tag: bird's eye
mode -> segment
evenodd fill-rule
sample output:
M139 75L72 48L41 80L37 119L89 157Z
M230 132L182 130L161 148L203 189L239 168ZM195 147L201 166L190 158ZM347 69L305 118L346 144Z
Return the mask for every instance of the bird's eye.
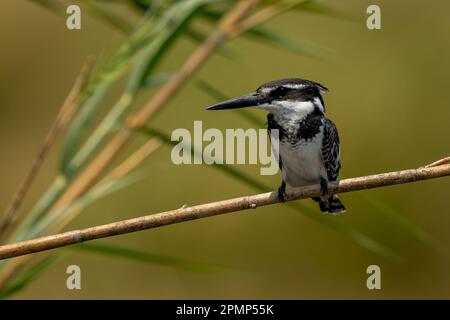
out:
M283 86L281 86L271 91L270 95L274 97L278 97L283 96L288 92L290 91L290 89Z

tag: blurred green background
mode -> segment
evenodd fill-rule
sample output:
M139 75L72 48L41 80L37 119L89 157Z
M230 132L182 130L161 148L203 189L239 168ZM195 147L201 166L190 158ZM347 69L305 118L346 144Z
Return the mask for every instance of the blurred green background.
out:
M434 245L423 244L353 193L340 196L347 208L347 215L328 217L372 236L404 258L400 263L386 259L358 246L347 238L281 204L111 238L100 241L172 257L227 266L226 270L211 273L193 272L67 249L58 249L68 254L13 298L38 299L77 299L106 298L121 299L274 298L278 299L331 298L450 298L450 211L448 202L450 179L445 178L360 192L378 199L427 232L436 240ZM216 54L153 121L152 125L168 133L177 128L192 128L194 120L203 120L204 128L249 128L254 126L234 112L208 113L204 108L215 101L198 87L198 80L206 81L230 96L246 93L272 78L300 77L321 82L331 90L325 97L328 115L339 127L343 152L343 176L350 177L417 167L449 155L450 138L450 59L450 43L448 39L450 3L446 1L353 1L322 1L346 17L332 17L299 10L275 17L265 26L324 48L327 54L323 59L308 57L240 38L227 45L239 56L235 62ZM70 31L65 28L65 19L29 1L2 1L0 16L0 36L2 43L0 54L0 142L2 158L0 192L0 207L5 206L27 170L86 56L94 52L100 61L109 58L124 39L123 34L83 12L81 31ZM207 165L175 166L170 159L170 147L164 146L141 165L142 181L102 199L81 213L66 229L81 228L181 207L255 193L252 189ZM47 160L22 209L26 213L56 175L63 144L61 138ZM160 72L176 70L196 45L186 38L176 45L159 68ZM65 270L69 264L80 265L82 273L82 290L67 291ZM366 286L366 267L372 264L380 265L382 273L382 290L369 291ZM379 4L382 15L382 29L371 31L366 28L366 7L371 4ZM277 189L279 176L261 176L258 180ZM112 93L105 102L98 119L118 97ZM259 166L235 166L257 177ZM304 204L321 214L312 200L303 200ZM138 99L143 103L151 96L151 91ZM264 122L265 112L254 112ZM141 143L147 138L140 136L133 145Z

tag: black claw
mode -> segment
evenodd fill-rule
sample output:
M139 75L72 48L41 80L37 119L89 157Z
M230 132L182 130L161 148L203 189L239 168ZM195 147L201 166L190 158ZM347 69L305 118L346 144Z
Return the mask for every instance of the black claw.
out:
M322 201L320 202L319 203L319 204L321 212L325 212L329 211L329 207L327 202Z
M278 196L279 202L285 202L285 197L286 193L285 188L286 190L286 183L284 182L283 181L281 185L278 189Z
M322 195L326 195L328 192L328 180L324 178L321 178L320 185L321 187Z

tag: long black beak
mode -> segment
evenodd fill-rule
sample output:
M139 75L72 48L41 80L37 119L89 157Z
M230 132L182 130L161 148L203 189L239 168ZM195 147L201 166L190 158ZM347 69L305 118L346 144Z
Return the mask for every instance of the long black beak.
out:
M252 93L238 97L230 99L224 101L208 107L207 110L214 110L233 109L249 107L258 105L258 104L263 102L263 99L254 92L252 92Z

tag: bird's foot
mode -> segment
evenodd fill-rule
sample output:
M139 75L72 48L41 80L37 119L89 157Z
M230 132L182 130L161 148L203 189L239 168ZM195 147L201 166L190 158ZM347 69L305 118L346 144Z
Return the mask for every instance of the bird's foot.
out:
M286 187L286 183L285 185L284 181L278 189L278 198L279 202L285 202L286 190L285 191Z
M329 210L329 208L328 201L320 201L319 204L321 213L322 212L328 212Z
M324 178L321 178L320 185L322 193L322 195L326 195L328 192L328 180Z

